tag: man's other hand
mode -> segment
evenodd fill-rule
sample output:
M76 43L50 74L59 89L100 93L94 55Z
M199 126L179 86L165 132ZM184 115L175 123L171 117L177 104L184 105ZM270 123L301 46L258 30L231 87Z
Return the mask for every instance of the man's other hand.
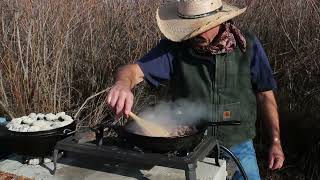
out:
M118 81L111 89L107 97L107 103L114 109L117 119L121 114L123 111L125 115L128 119L128 115L131 110L133 103L133 101L134 97L130 87L131 86L126 83L121 81Z
M269 165L269 169L274 170L276 170L282 168L285 158L280 142L275 142L271 144L269 152L269 159L268 163Z

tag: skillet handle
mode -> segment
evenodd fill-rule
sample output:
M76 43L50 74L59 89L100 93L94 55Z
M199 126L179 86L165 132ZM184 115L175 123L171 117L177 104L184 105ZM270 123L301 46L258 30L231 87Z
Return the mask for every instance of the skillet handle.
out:
M229 120L231 121L226 121L212 122L207 122L208 126L233 126L240 125L241 123L240 121L234 120Z
M75 133L77 131L73 130L75 131L68 129L64 129L62 135L64 136L68 136Z
M117 134L119 131L122 127L123 126L112 125L114 124L110 124L104 123L106 124L101 124L94 128L89 128L96 133L96 135L100 134L99 135L103 134L104 129L107 128L114 130Z

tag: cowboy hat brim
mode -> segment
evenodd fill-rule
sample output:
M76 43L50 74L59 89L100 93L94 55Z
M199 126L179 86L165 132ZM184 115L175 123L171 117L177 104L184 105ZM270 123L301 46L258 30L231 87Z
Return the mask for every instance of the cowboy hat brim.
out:
M175 42L180 42L189 39L198 35L229 20L241 14L246 11L246 7L241 9L237 7L229 5L223 2L222 9L209 16L193 19L185 19L178 16L177 11L177 6L179 2L171 2L160 6L157 10L156 16L157 20L157 24L160 30L164 35L168 39Z

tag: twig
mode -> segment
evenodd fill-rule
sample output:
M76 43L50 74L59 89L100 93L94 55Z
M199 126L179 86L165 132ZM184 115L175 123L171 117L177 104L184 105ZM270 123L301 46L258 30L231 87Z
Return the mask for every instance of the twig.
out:
M54 112L58 111L57 110L56 107L57 92L58 80L60 62L65 46L66 45L69 38L69 35L68 32L65 38L65 40L60 51L60 53L58 57L57 62L55 74L54 93Z
M7 112L7 116L8 114L11 119L15 118L14 117L14 115L10 112L2 101L0 101L0 109L2 109L6 114Z
M26 67L23 61L22 52L21 42L20 35L20 33L19 26L17 22L17 18L16 16L18 15L15 15L15 22L17 30L17 41L19 53L19 57L21 64L24 74L24 77L25 81L28 77L27 78L28 74L28 72L27 65Z
M106 92L110 90L110 88L108 88L95 94L87 98L81 106L75 115L74 118L77 119L79 114L80 114L81 111L87 103L87 102L97 96Z
M0 68L0 88L2 89L0 89L3 95L3 99L5 104L8 105L8 99L4 88L3 81L2 72Z
M291 39L289 34L284 26L284 24L283 19L280 19L280 17L277 12L272 1L270 1L272 8L276 16L279 20L279 21L282 20L282 22L280 22L281 27L284 33L288 40L289 40L290 44L297 54L299 55L298 49L296 48L292 40L293 39Z

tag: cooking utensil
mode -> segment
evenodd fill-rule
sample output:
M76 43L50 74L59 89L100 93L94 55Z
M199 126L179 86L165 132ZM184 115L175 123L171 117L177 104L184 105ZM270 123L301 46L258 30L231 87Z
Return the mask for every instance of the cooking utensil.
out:
M129 115L136 123L140 128L142 128L146 135L151 136L156 135L165 137L169 136L169 132L163 127L153 122L145 120L139 117L135 114L132 112L130 112Z
M180 152L187 152L192 150L196 145L200 143L203 138L205 132L208 127L213 126L226 126L226 125L230 126L239 125L241 121L225 121L221 122L202 122L194 126L199 130L193 134L180 137L152 137L133 133L126 129L126 126L110 126L106 125L106 127L112 128L117 132L119 136L123 138L126 143L133 145L148 151L159 153L164 153L177 151Z
M46 131L30 132L18 132L10 131L4 126L0 126L0 145L1 149L6 152L13 152L19 154L32 156L41 157L51 154L57 141L58 141L74 133L76 128L77 121L73 121L72 123L66 126Z

